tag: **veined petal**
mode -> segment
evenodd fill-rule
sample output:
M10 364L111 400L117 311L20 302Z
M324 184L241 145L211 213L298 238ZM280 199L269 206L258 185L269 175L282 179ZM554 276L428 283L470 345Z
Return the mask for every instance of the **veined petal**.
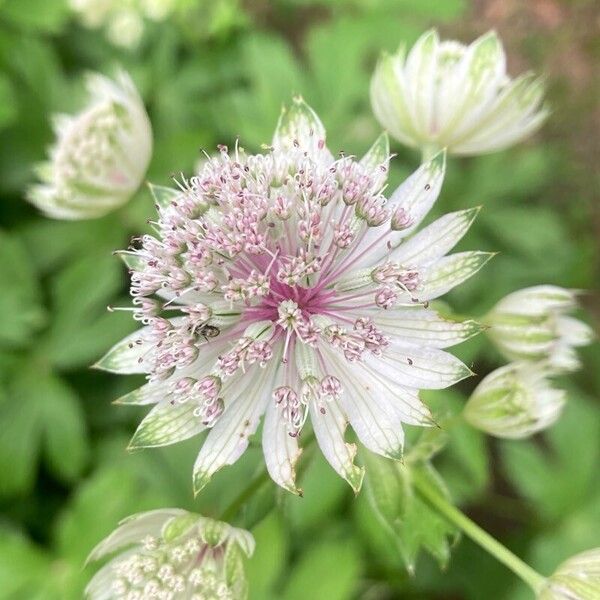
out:
M373 316L374 320L384 333L392 335L412 344L420 344L430 347L443 349L460 343L481 332L485 328L474 320L456 321L443 317L433 310L416 308L392 308L385 311L379 311Z
M333 372L343 384L343 391L340 403L348 417L350 423L362 443L373 452L398 460L402 455L404 440L402 413L395 404L382 394L372 393L378 387L378 383L369 370L362 364L351 365L340 359L333 353L328 352L328 364L335 364Z
M180 194L176 189L148 183L148 187L151 193L157 208L162 209L166 208L177 199Z
M404 75L404 51L401 47L395 55L383 54L378 63L370 85L370 94L373 111L378 121L397 139L410 146L418 145L419 137L414 125L412 113L409 107L409 102L406 79Z
M270 476L278 485L295 494L301 495L301 491L296 486L295 480L296 476L295 467L302 452L298 445L298 438L289 434L286 423L281 416L275 401L271 400L267 406L262 437L262 442L266 466Z
M364 255L353 262L353 269L357 270L363 267L375 265L389 254L388 242L394 248L400 241L414 231L425 217L439 196L445 172L445 152L442 151L421 166L398 187L389 200L387 207L392 214L397 210L403 210L408 225L404 229L389 232L385 239L385 243L374 244L385 232L383 227L372 227L367 230L356 253Z
M382 357L369 356L365 358L365 364L377 372L393 381L397 381L402 385L422 389L444 389L473 374L471 370L452 354L435 348L425 348L408 344L403 341L392 340L391 344L386 348Z
M147 535L159 537L164 525L170 520L181 515L186 514L186 510L174 509L159 509L136 514L128 517L120 522L120 526L116 529L93 549L86 562L95 561L123 547L140 541Z
M201 418L194 415L194 410L198 407L197 403L190 399L185 404L162 402L153 407L141 422L131 440L128 449L133 450L143 448L166 446L191 438L206 429Z
M549 115L547 110L539 111L544 92L544 87L542 81L531 73L526 73L503 87L495 100L489 107L485 115L473 123L456 137L453 146L453 152L459 154L469 154L477 148L484 152L492 151L508 144L506 140L511 139L516 141L529 133L529 123L533 123L536 127Z
M506 61L504 51L500 40L494 31L490 31L473 42L468 48L457 70L465 74L464 87L461 91L462 102L456 108L451 119L444 128L442 143L448 143L468 127L477 122L485 111L494 100L500 87L506 78Z
M442 257L456 245L465 234L481 209L477 207L446 214L392 250L389 256L389 260L412 266L418 266L430 263Z
M326 406L323 413L315 403L309 403L309 408L311 420L318 444L325 457L334 470L348 482L356 494L360 491L365 469L354 464L354 459L357 451L356 444L345 443L344 436L347 420L336 400L332 400Z
M154 344L147 338L151 331L151 327L147 326L140 329L132 333L116 344L97 362L92 367L113 373L126 374L134 374L149 373L152 367L151 362L154 351Z
M169 384L165 382L150 382L120 397L113 402L114 404L131 405L142 405L155 404L166 398L169 393Z
M272 145L277 150L286 151L297 148L308 153L311 158L328 163L332 162L333 158L326 146L326 134L324 126L316 113L301 97L296 96L289 107L283 106L274 135Z
M276 360L271 360L265 369L254 366L254 378L250 369L234 388L230 390L231 397L223 414L209 433L202 447L194 465L194 490L196 494L207 484L214 473L224 466L235 463L248 447L249 438L256 430L267 403L271 398L273 380L278 364Z
M426 269L423 275L423 281L421 287L418 292L418 298L423 301L430 300L443 295L456 286L468 279L482 268L495 253L476 251L469 251L454 254L444 257L430 268Z
M388 175L390 157L389 138L387 132L383 132L376 140L368 151L360 161L361 165L375 176L375 187L378 191L383 187L387 179Z
M435 94L437 58L437 52L439 41L437 31L433 29L423 34L417 41L408 55L405 66L405 74L407 81L411 84L408 88L414 112L413 116L418 129L426 136L430 129L433 115L433 106Z

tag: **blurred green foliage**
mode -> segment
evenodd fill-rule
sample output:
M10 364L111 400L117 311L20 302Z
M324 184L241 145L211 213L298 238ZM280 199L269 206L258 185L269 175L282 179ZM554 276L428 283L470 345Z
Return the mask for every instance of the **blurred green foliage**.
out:
M147 22L139 46L126 51L110 45L102 31L83 28L64 0L0 0L0 507L0 599L79 599L90 571L81 567L90 548L128 514L153 507L178 506L218 516L260 465L260 449L252 448L238 464L218 474L196 501L192 499L190 474L198 439L169 448L127 455L125 447L141 411L109 404L140 382L92 371L88 368L108 347L135 328L127 313L106 314L105 305L127 303L125 270L111 252L127 245L129 236L145 230L153 210L150 195L143 189L125 208L100 220L72 223L46 220L22 199L51 138L51 114L76 110L83 100L82 74L89 69L110 74L119 65L130 71L142 93L154 126L155 150L148 180L168 185L171 172L191 174L204 149L210 153L218 143L240 143L253 151L269 141L282 103L298 92L318 111L328 130L330 148L361 154L380 131L369 110L369 75L379 52L413 40L432 23L450 33L464 30L474 8L464 0L307 0L186 2L164 22ZM289 497L268 483L238 517L239 524L253 526L258 551L248 565L253 600L447 598L518 600L527 596L510 574L442 523L425 518L426 507L405 496L405 489L385 490L392 513L374 514L367 489L355 500L348 486L316 454L303 475L304 498ZM600 420L598 406L600 354L596 345L585 352L586 367L569 387L569 403L563 419L545 435L531 441L493 443L465 425L457 416L474 382L427 397L444 427L415 441L413 456L431 456L452 497L511 548L547 573L571 553L599 544L600 500ZM437 212L484 205L463 246L501 252L482 273L450 295L449 304L460 314L479 316L507 292L526 285L546 282L587 289L594 288L598 274L598 232L593 232L592 176L579 169L574 138L560 137L576 120L560 74L548 73L555 114L541 140L494 156L451 161ZM482 337L466 342L457 352L482 376L501 362ZM396 146L390 185L396 184L419 164L416 155ZM533 30L526 46L539 58L552 42ZM401 519L392 527L382 527L382 518ZM424 545L443 565L419 552Z

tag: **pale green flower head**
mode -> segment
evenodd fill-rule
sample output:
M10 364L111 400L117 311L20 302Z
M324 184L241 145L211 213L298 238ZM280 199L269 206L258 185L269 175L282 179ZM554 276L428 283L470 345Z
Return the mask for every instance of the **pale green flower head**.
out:
M546 369L540 365L525 363L512 363L494 371L484 378L470 397L464 409L464 417L474 427L496 437L516 439L525 438L550 426L560 417L565 401L565 391L552 388L546 376Z
M98 560L108 555L114 555L112 559L95 574L86 589L85 594L91 600L244 600L247 596L247 583L244 571L244 558L252 555L255 542L250 533L221 522L179 509L160 509L134 515L122 521L119 527L99 544L90 554L88 561Z
M591 343L594 335L590 327L581 321L566 314L576 308L576 291L549 285L540 285L513 292L498 302L483 321L491 327L486 331L490 338L504 355L510 360L545 360L555 371L573 371L579 367L579 361L574 348Z
M545 586L538 595L538 600L598 600L600 596L600 547L576 555L565 561L547 581Z
M114 81L98 74L89 74L87 82L90 99L88 106L76 116L61 115L55 118L56 144L50 149L48 162L38 166L38 175L42 183L33 186L28 192L28 199L49 217L72 220L100 217L126 203L138 188L146 172L152 153L152 133L150 123L141 99L133 83L127 74L122 71Z
M377 65L371 84L371 100L374 114L385 129L400 142L428 153L436 149L447 148L449 153L459 155L476 155L504 149L522 140L539 128L549 112L542 104L544 90L540 80L528 72L513 80L506 74L506 61L502 43L494 31L489 32L467 46L455 41L440 41L436 30L430 30L421 36L409 52L402 46L395 55L384 55Z

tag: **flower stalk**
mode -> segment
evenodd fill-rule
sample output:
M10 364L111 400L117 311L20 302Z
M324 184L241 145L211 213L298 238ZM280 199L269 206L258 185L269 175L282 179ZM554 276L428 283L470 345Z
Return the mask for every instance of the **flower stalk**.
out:
M414 488L421 497L442 516L458 528L473 541L513 572L532 589L537 595L545 584L546 578L536 571L474 522L458 509L432 489L429 483L417 472L413 472L413 479Z

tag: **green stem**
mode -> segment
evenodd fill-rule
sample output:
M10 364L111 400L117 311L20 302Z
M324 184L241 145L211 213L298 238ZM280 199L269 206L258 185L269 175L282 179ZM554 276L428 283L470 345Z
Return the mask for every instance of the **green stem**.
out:
M429 482L413 470L413 482L416 490L428 504L435 509L451 523L460 529L471 539L519 577L537 594L544 584L545 578L509 550L430 487Z

